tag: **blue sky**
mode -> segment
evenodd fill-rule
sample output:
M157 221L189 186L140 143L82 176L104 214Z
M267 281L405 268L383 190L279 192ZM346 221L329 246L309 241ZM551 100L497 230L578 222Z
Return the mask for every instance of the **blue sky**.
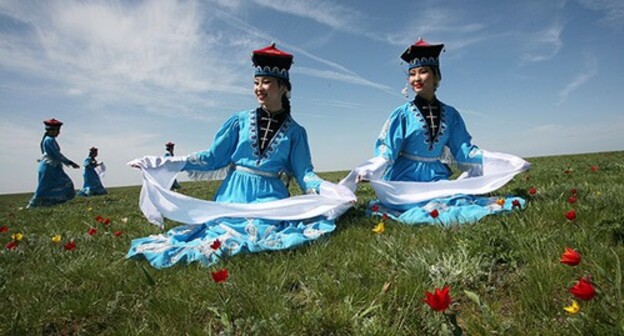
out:
M99 159L108 164L105 186L140 185L140 174L124 165L128 160L145 155L163 155L166 141L176 142L176 154L186 154L207 148L220 124L233 112L254 108L257 104L252 93L251 51L275 41L278 47L294 54L296 60L291 71L293 117L307 129L316 171L348 170L373 155L373 143L387 115L406 100L400 93L405 84L404 68L398 55L420 36L430 42L443 42L447 45L441 57L443 79L437 96L461 112L475 143L482 148L526 157L617 150L624 150L624 94L624 1L618 0L437 1L287 0L139 1L24 1L0 0L0 166L0 193L32 192L36 185L37 160L44 119L55 118L65 121L59 141L64 155L81 163L92 145L101 149ZM66 168L78 189L82 184L81 171Z

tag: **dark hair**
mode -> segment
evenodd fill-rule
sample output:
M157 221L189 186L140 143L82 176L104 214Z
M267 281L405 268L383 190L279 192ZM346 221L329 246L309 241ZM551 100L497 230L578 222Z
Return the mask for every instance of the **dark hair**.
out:
M284 86L286 87L288 91L282 95L281 99L282 105L283 110L289 114L291 110L291 106L290 101L288 97L289 93L288 92L290 92L292 87L290 81L287 79L277 78L278 80L279 85Z

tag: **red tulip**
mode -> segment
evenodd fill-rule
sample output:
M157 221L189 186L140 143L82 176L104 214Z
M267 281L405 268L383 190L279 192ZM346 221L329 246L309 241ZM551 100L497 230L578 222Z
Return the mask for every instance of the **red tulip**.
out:
M228 271L227 269L223 269L216 272L210 272L214 282L220 283L226 281L228 277Z
M520 201L516 199L517 200L513 200L512 202L512 206L515 207L521 207L521 205Z
M88 230L87 234L88 233L91 236L95 235L96 233L97 235L97 229L92 227Z
M592 166L591 167L591 171L596 172L599 170L599 167L595 165L594 165Z
M122 236L123 232L121 231L115 231L114 234L114 236L118 237Z
M571 221L576 219L576 212L573 208L572 210L565 212L564 216L569 220L571 220Z
M110 218L105 218L104 220L103 218L102 224L107 225L109 225L111 222Z
M446 286L441 290L436 287L434 293L425 292L426 298L422 300L434 310L437 311L443 311L447 309L450 305L451 299L449 292L450 287Z
M100 215L99 215L94 219L98 222L101 222L105 219Z
M386 220L387 222L388 218L388 215L384 213L382 216L382 220Z
M596 294L596 292L594 288L590 282L588 277L581 277L577 283L573 287L569 288L569 292L573 294L577 298L583 300L590 300L594 298Z
M75 241L72 240L64 245L64 249L68 251L70 251L76 249L76 245Z
M577 190L578 189L574 188L570 190L570 192L572 195L576 195L577 194Z
M535 195L537 193L537 189L535 187L531 187L528 192L530 196L531 195Z
M214 240L212 244L209 246L214 250L216 250L220 248L222 244L220 240L219 239L215 239L217 240Z
M560 262L567 265L574 266L578 265L581 261L581 255L576 251L567 247L565 247L565 251L562 255L560 259Z
M0 233L5 233L9 231L9 230L8 226L4 225L5 226L0 227Z
M376 204L372 206L371 209L373 212L377 212L379 210L379 206Z
M573 195L569 197L567 201L568 203L572 204L576 202L577 201L577 197L574 195Z
M14 240L10 240L5 246L6 249L11 250L15 250L17 248L18 242Z
M439 211L436 209L433 210L429 213L432 218L437 218L439 215Z

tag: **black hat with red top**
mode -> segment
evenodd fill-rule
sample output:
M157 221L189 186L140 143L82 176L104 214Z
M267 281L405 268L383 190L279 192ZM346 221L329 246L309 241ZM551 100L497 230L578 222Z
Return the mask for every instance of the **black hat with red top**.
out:
M256 69L255 76L270 76L288 80L290 76L288 72L293 62L293 55L275 48L275 43L270 43L272 44L262 49L254 50L252 53L252 59L253 65Z
M56 130L60 129L63 124L64 123L60 121L53 118L52 119L46 120L43 121L46 130Z
M426 66L440 67L439 56L444 47L444 44L437 44L431 45L421 38L417 42L407 48L401 55L401 59L405 61L409 65L409 69Z

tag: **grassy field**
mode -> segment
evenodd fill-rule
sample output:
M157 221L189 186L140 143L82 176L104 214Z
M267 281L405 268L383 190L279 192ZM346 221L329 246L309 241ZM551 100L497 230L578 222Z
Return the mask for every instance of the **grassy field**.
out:
M495 195L517 195L527 198L526 208L504 215L488 217L476 224L461 226L406 226L387 220L383 234L371 232L379 220L364 217L365 204L374 197L371 187L363 184L358 190L359 203L339 219L337 231L318 241L289 251L238 255L210 268L192 264L156 271L144 260L124 259L131 239L161 232L142 217L138 207L139 187L113 188L108 196L76 199L61 206L24 210L30 194L0 196L0 227L6 227L0 238L0 334L33 335L41 334L80 335L106 334L129 335L182 335L213 334L238 335L420 335L452 333L451 319L468 335L605 335L624 334L624 302L622 296L622 273L624 252L624 151L570 156L534 158L532 170L518 176ZM563 310L575 298L568 290L582 276L589 276L598 294L590 301L578 300L581 310L574 315ZM452 303L446 313L435 312L422 302L426 292L449 285ZM208 199L216 191L217 183L183 183L183 193ZM583 256L580 265L572 267L558 262L566 246L577 250ZM214 282L210 273L227 267L230 277L223 283ZM18 232L24 235L13 250L5 247ZM345 172L319 174L333 181L345 176ZM576 220L567 219L563 213L576 210ZM98 216L112 220L108 226L94 220ZM72 251L64 248L71 239L77 244ZM568 201L576 188L576 203ZM53 242L54 235L60 235L60 242ZM88 232L91 227L98 231L91 236ZM167 222L168 229L177 223Z

